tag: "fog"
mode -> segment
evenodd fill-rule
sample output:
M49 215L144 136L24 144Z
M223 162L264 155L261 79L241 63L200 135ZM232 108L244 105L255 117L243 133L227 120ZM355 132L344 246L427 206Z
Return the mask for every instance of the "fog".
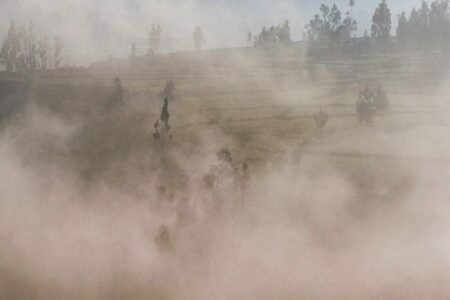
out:
M313 1L261 1L255 4L245 1L63 1L9 0L0 4L19 25L32 20L39 30L65 36L64 64L84 67L0 72L0 300L21 299L366 299L445 299L450 297L449 211L450 150L448 49L417 49L399 46L396 37L388 46L377 44L350 46L283 43L265 48L246 44L246 33L290 20L292 40L301 40L303 26L319 8ZM146 38L152 22L163 25L161 52L148 56ZM370 16L378 1L368 1L355 7L355 15L361 19L358 35L371 24ZM373 113L379 103L372 104L368 113L359 109L369 88L373 100L383 92L388 95L388 107ZM206 38L206 50L193 51L193 27L202 25ZM392 2L393 19L397 11L411 9L415 1ZM136 57L130 57L131 42L138 44ZM7 32L9 20L2 19L0 31ZM175 88L167 93L168 80L173 80ZM323 127L318 123L324 112L327 118ZM107 61L109 55L120 58Z

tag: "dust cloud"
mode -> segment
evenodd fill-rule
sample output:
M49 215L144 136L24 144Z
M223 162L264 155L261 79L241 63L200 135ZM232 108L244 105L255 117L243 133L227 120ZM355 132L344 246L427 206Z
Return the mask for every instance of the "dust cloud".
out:
M122 1L110 3L111 19L128 20L107 26L84 24L87 17L75 13L86 6L94 11L97 2L65 1L49 8L57 20L58 5L74 5L75 14L59 28L75 38L67 41L68 63L86 64L111 54L126 58L94 64L87 68L62 68L55 70L38 70L33 74L0 73L0 143L0 299L198 299L445 299L450 297L449 211L450 149L449 137L448 71L439 69L449 54L383 52L377 49L361 55L333 57L301 43L265 49L253 47L153 54L128 58L129 44L149 33L139 22L148 17L143 13L159 7L162 27L170 33L161 44L169 51L192 48L193 19L203 21L208 36L239 8L207 2L221 13L219 18L196 17L196 1L151 1L136 10L138 26L131 25L134 17L125 14ZM295 39L299 39L301 19L295 1L283 1L273 12L264 10L254 22L243 19L208 41L211 47L239 46L236 35L291 19ZM390 111L374 115L368 124L359 124L355 106L366 85L382 85L389 92ZM164 86L169 79L175 81L177 101L163 101ZM8 1L8 6L40 7L45 1ZM319 111L327 113L326 128L313 127ZM104 36L107 42L92 46L92 37ZM126 44L126 50L113 47ZM176 25L169 15L180 22Z
M69 145L82 126L76 122L68 123L52 113L30 105L23 114L12 121L2 133L0 148L2 163L0 194L1 204L1 249L0 254L2 299L237 299L276 299L444 298L448 297L449 261L447 247L448 229L448 156L447 129L428 126L412 132L400 133L383 128L361 129L337 140L318 141L336 149L353 144L389 153L394 158L344 159L344 161L312 154L299 157L294 147L283 147L284 158L268 162L252 176L245 198L238 211L232 206L240 197L230 181L212 192L201 185L203 175L216 158L201 152L210 145L221 145L226 138L207 134L197 146L199 152L189 155L173 152L172 177L182 177L170 190L171 197L158 190L156 174L144 174L132 163L132 170L106 172L88 189L72 168ZM162 223L170 229L170 245L162 248L154 241ZM142 156L127 159L145 161ZM218 201L221 205L220 211L214 206ZM133 185L126 184L132 177Z

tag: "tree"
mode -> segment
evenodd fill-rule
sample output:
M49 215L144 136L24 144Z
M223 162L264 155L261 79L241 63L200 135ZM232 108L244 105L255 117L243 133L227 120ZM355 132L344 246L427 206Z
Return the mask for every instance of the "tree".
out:
M378 115L383 113L389 109L389 102L387 94L385 90L380 86L379 86L373 90L367 85L365 88L360 91L359 96L359 100L356 107L356 111L358 115L360 123L371 123L374 116Z
M364 123L369 124L373 121L372 120L376 113L376 110L373 104L372 99L372 94L367 85L359 94L359 98L358 102L356 106L356 111L358 115L359 121L362 125Z
M197 26L194 31L193 37L194 41L195 49L197 50L201 50L204 43L205 43L204 39L204 35L201 27L199 26Z
M169 136L168 135L171 129L171 126L169 122L170 120L169 105L168 100L169 99L165 98L160 117L157 121L154 126L155 132L153 136L155 140L160 142L161 144L161 153L162 157L164 155L166 140Z
M352 33L357 29L357 22L353 18L351 13L347 11L345 19L342 17L342 13L335 3L332 7L322 4L320 8L320 14L316 14L305 27L309 41L326 41L334 43L332 44L338 43L343 40L348 41L352 37Z
M450 38L450 19L449 10L450 0L435 0L429 5L427 1L422 1L420 9L412 8L409 19L404 11L399 17L397 32L399 41L402 45L412 47L423 50L430 49L442 49L447 45Z
M131 52L130 57L131 59L135 59L136 57L136 46L135 42L133 42L131 48Z
M252 32L248 32L247 39L247 43L250 44L251 44L253 40L253 36Z
M409 26L407 16L406 18L406 13L404 10L398 17L398 26L396 31L397 37L400 43L404 44L407 42Z
M383 0L378 6L375 11L372 20L372 28L371 26L372 37L381 41L385 41L389 40L391 29L391 13L386 1L387 0Z
M124 104L125 92L123 88L122 83L120 77L116 77L114 80L114 87L113 94L111 98L111 100L108 106L108 109L111 110L120 106Z
M64 47L64 43L61 37L60 36L56 36L54 39L53 59L54 61L54 68L57 69L60 67L62 60L62 52Z
M156 25L152 24L152 28L150 32L148 40L149 44L149 48L148 53L151 54L155 54L160 52L160 47L161 39L162 29L160 25Z
M15 23L11 22L8 32L7 36L4 41L0 53L0 63L5 66L5 67L8 72L12 72L17 71L18 67L18 60L21 49L20 33L16 30Z
M30 22L28 29L23 28L23 36L22 34L23 42L23 46L25 61L26 71L31 72L35 71L37 68L38 61L37 56L37 47L35 34L33 28L33 26Z
M356 20L352 18L348 13L347 16L343 21L341 27L341 32L340 34L343 40L348 41L352 38L352 33L358 29L357 22Z
M172 246L169 228L165 225L163 225L165 224L161 225L157 234L155 237L155 243L159 250L163 252L172 250Z
M176 91L176 86L173 80L171 79L169 79L161 92L159 96L164 102L164 99L166 99L170 102L173 102L177 100Z
M352 10L355 5L355 0L350 0L349 5L351 8Z
M430 9L430 24L431 30L430 36L432 39L432 41L437 47L441 48L444 46L448 46L450 38L450 15L449 17L450 0L436 0L431 4Z
M380 86L379 86L374 90L373 104L375 108L378 113L382 113L388 110L389 108L389 100L386 91Z
M264 48L269 48L274 47L278 45L289 45L291 42L291 31L288 19L284 23L276 26L272 26L268 29L265 27L263 27L261 33L257 36L255 36L255 40L254 45L255 47Z
M48 63L49 43L49 39L47 35L42 35L44 36L41 36L38 42L37 49L37 53L39 60L39 65L40 69L47 69L48 67Z
M329 120L329 118L328 113L320 108L319 112L315 113L314 118L317 131L318 130L322 130L327 124Z
M289 23L289 20L285 20L285 22L281 25L277 27L277 34L280 44L287 44L291 43L291 31Z
M36 34L31 23L28 27L23 26L18 29L17 30L14 22L12 22L8 31L8 33L2 45L0 53L0 63L5 66L5 70L12 72L33 72L39 69L47 69L50 65L53 57L53 65L55 68L59 68L62 58L62 50L64 46L63 41L58 37L54 38L53 48L53 52L50 43L48 35L44 34Z

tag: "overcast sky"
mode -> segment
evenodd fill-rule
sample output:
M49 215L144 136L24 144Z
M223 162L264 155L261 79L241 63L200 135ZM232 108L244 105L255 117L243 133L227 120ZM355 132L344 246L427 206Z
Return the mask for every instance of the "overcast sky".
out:
M258 32L262 26L276 25L286 19L290 20L293 40L301 40L303 26L318 10L321 3L331 4L336 3L342 11L348 11L348 0L323 1L306 0L157 0L0 0L0 35L4 36L11 21L15 20L19 24L28 24L31 20L38 31L47 33L53 36L60 33L67 45L65 52L66 64L86 64L99 59L103 59L110 54L117 57L129 55L131 43L135 40L141 53L145 51L148 30L154 22L163 26L162 48L165 51L187 50L193 48L192 33L195 25L201 25L205 32L207 48L230 47L245 45L247 31ZM356 0L354 14L359 24L360 32L370 28L371 16L379 0ZM402 10L409 10L414 6L418 6L421 0L387 0L393 12L394 18Z

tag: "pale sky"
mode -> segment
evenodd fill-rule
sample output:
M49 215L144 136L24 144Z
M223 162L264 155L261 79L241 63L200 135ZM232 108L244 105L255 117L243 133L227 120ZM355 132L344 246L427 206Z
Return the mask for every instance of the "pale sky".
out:
M321 3L331 4L336 3L343 12L348 10L348 0L324 0L320 1L304 0L261 0L257 1L241 0L0 0L0 36L4 36L11 20L19 24L28 24L31 20L38 31L45 32L53 36L59 33L66 41L66 63L75 64L86 64L99 59L104 59L110 54L116 57L124 57L129 54L131 42L135 41L138 46L138 54L145 51L148 30L154 22L163 26L162 47L163 51L175 51L193 49L192 33L195 26L200 25L204 29L207 48L244 46L248 31L259 32L263 26L277 25L286 19L290 20L293 40L302 39L302 30L307 21L317 13ZM354 15L359 24L360 32L370 28L372 14L379 0L356 0ZM393 12L393 22L401 10L408 10L420 4L420 0L387 0Z

